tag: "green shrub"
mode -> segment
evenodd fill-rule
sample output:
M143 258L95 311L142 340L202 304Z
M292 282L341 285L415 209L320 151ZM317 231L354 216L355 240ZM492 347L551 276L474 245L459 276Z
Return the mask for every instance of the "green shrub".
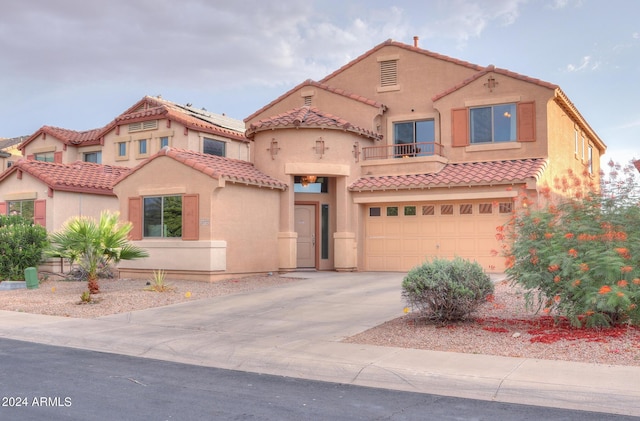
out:
M24 280L24 270L29 267L35 267L42 261L43 251L48 245L46 229L39 225L34 225L32 221L26 219L16 215L8 216L0 215L0 280Z
M468 261L457 257L453 260L436 259L411 269L402 282L402 295L407 304L412 310L417 311L420 318L441 322L463 320L469 317L471 313L479 307L494 290L494 286L489 277L478 263Z
M629 166L624 169L610 162L610 171L599 190L589 191L588 177L581 178L572 173L557 182L556 188L564 192L566 198L553 200L548 189L540 192L550 200L541 206L519 206L512 223L499 229L498 238L505 239L506 272L512 281L526 290L527 303L546 313L568 317L573 326L603 327L625 323L640 325L640 211L636 170ZM527 201L524 195L520 200Z

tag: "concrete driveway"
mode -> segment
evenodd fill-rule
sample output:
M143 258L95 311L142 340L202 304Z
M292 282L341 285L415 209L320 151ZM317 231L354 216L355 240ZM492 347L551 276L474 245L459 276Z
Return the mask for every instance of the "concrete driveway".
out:
M640 416L640 367L625 367L453 353L341 343L342 339L402 315L403 303L399 294L403 273L363 273L299 272L288 276L307 278L299 282L266 289L93 319L74 319L0 311L0 337L207 366L359 385L470 398L615 413Z

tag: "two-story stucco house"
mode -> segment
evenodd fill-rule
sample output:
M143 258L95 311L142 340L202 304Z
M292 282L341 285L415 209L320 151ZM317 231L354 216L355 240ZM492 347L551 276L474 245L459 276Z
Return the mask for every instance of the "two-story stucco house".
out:
M495 227L508 221L513 209L513 198L522 186L534 200L541 186L553 188L554 180L569 169L598 181L600 157L606 146L558 86L492 66L483 67L389 40L368 51L318 82L306 81L246 118L248 136L254 143L254 163L259 170L293 187L282 193L278 235L279 270L292 270L303 267L340 270L405 271L431 257L463 257L477 260L489 271L503 270L503 259L491 252L500 248L495 239Z
M175 278L211 280L236 274L306 269L349 271L405 271L429 258L459 256L479 261L487 271L503 271L503 259L491 251L499 249L494 229L510 219L520 190L535 201L541 188L554 188L555 180L570 170L598 183L600 158L606 146L558 86L496 67L475 65L409 45L389 40L379 45L319 81L306 80L247 117L243 125L231 119L153 97L144 98L100 130L66 133L45 126L20 146L27 158L51 160L56 165L71 166L81 160L127 169L112 180L113 208L133 224L132 241L151 252L148 259L120 263L119 270L126 277L146 277L153 269L164 269ZM0 179L0 202L6 189ZM46 210L64 203L46 203Z

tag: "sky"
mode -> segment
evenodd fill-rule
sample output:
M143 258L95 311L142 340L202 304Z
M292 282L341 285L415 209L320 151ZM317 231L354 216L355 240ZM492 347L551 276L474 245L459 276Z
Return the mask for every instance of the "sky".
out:
M492 65L559 85L608 148L604 159L624 163L640 154L640 0L422 0L418 1L332 0L2 0L0 8L0 139L34 134L43 124L81 131L102 127L146 95L161 95L166 99L243 119L306 79L319 80L387 39L413 44L413 36L419 36L420 48L483 66Z

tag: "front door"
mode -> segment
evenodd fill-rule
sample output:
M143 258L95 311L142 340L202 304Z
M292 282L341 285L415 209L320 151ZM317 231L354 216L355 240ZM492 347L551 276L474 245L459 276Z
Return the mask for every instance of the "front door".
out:
M316 205L295 205L295 230L297 234L297 268L315 268L316 264Z

